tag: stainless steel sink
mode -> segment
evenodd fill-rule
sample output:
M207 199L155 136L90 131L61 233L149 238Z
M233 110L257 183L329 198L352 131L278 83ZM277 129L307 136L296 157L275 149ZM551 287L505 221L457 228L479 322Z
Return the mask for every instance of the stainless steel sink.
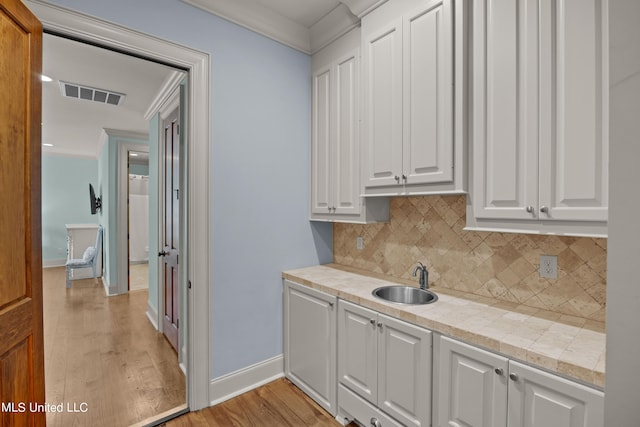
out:
M395 303L417 305L435 303L438 298L436 294L431 291L409 286L394 285L390 286L379 287L372 292L372 295L386 301Z

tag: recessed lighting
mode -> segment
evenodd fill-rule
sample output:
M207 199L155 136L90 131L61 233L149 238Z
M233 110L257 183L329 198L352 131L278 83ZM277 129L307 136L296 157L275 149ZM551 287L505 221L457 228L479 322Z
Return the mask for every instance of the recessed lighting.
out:
M52 147L55 145L48 143L43 143L42 145L46 147Z
M43 74L41 76L41 81L46 82L51 82L53 79Z

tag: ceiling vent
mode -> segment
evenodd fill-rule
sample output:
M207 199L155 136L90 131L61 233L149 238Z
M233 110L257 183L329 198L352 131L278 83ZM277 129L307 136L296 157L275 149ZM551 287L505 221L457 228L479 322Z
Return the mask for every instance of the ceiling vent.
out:
M118 106L122 104L126 95L121 93L76 84L62 81L60 81L60 88L63 96L72 98L81 99L98 102L98 103L107 104Z

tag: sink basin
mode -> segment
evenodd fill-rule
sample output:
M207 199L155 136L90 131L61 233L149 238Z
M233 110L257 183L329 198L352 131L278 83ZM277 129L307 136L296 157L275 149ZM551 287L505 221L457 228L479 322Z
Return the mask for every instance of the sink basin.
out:
M413 305L428 304L436 302L438 298L436 294L430 291L410 286L405 286L395 285L393 286L386 286L375 289L372 293L373 296L384 300L390 302L402 304L409 304Z

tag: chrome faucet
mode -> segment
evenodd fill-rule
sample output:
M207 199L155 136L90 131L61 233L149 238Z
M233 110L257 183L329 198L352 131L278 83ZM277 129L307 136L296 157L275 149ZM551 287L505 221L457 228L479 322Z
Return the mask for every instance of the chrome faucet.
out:
M425 265L424 265L420 262L418 262L418 264L415 268L412 275L416 278L418 271L420 271L419 284L421 289L428 289L429 285L428 284L428 271Z

